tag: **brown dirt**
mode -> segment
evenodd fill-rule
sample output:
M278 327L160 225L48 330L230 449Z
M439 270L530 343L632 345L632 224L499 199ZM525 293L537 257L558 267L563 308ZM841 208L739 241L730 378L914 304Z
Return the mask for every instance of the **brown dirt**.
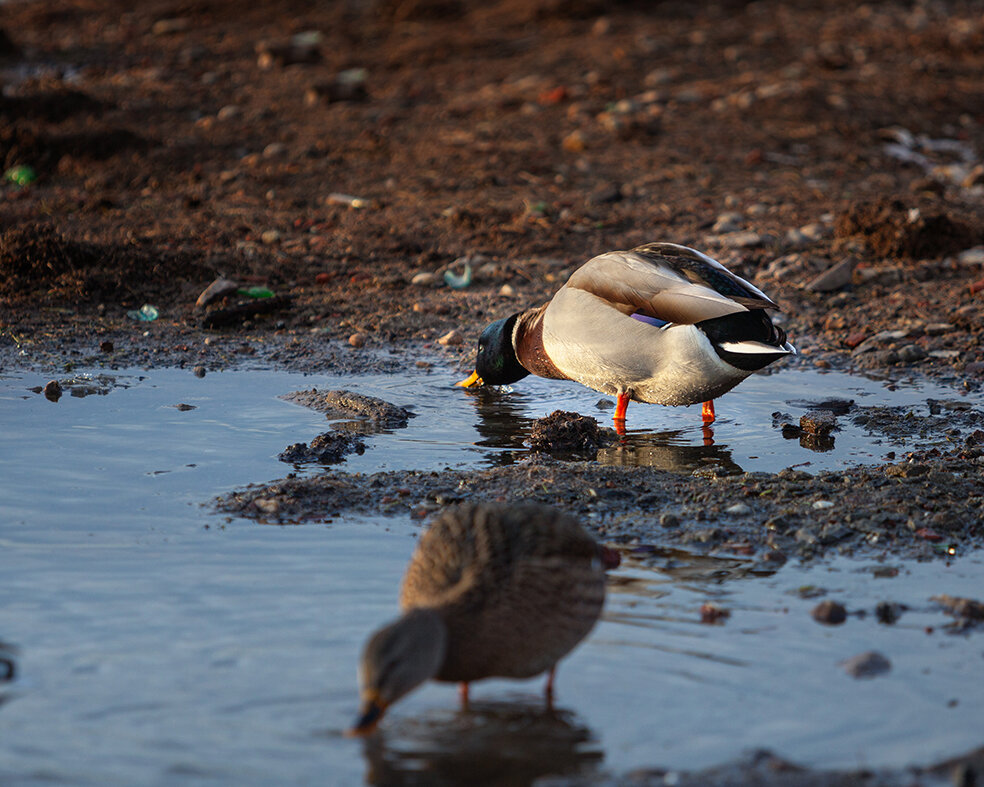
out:
M838 238L860 238L874 256L919 259L944 256L969 248L984 239L981 228L975 231L969 223L956 219L936 210L926 215L896 199L854 204L837 218L835 229Z
M202 323L193 300L219 274L290 296L268 314L245 313L230 325L289 339L317 329L322 339L365 333L369 345L431 341L455 327L470 345L485 321L545 299L576 264L602 251L662 238L697 245L762 284L788 311L787 329L809 361L870 367L914 363L922 371L982 379L984 298L968 286L982 276L981 265L960 265L946 256L981 241L984 213L978 160L984 141L980 103L984 26L972 2L938 6L717 2L697 4L550 0L471 3L464 0L380 0L363 5L229 2L65 3L40 0L5 6L4 31L13 43L0 51L6 89L1 105L0 162L34 166L39 180L29 188L3 187L0 226L7 252L0 263L0 331L16 334L18 347L133 330L124 313L150 301L162 311L153 339L171 329L187 344ZM902 327L926 353L915 363L890 353L850 358L856 337ZM415 272L438 271L466 254L492 262L468 289L407 285ZM864 274L843 292L820 295L803 288L816 272L849 254ZM11 232L44 221L52 263L25 270ZM711 230L718 214L733 210L760 241L748 247ZM317 90L353 67L366 70L350 100ZM910 131L919 161L889 155L885 134ZM318 30L319 38L291 59L292 34ZM807 224L820 226L807 240L789 241L787 231ZM925 325L951 322L959 328L941 337L925 335ZM924 141L940 139L965 147L938 152ZM329 197L336 193L355 195L363 208ZM789 257L784 275L773 275L776 260ZM912 208L921 210L915 227L905 224ZM289 53L264 63L262 53Z

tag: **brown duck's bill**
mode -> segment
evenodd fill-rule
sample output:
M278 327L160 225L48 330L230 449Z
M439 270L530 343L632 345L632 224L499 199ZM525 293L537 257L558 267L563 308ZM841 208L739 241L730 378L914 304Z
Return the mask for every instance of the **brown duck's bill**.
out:
M366 736L370 734L374 731L385 712L386 707L378 700L373 699L366 702L363 706L358 719L353 727L346 732L346 735L350 737L357 737Z
M483 385L483 381L477 371L473 371L469 377L456 383L456 387L474 387Z

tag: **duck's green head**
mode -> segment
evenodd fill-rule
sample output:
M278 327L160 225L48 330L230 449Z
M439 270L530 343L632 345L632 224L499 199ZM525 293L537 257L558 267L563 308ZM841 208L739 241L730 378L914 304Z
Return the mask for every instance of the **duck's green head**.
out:
M517 381L530 374L518 361L513 341L513 333L519 313L493 322L487 326L479 338L475 372L467 379L457 384L464 387L475 385L506 385Z

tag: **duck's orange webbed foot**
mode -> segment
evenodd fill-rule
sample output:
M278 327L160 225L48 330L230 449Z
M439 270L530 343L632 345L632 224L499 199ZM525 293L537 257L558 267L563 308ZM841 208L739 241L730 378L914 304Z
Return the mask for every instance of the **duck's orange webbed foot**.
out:
M620 435L625 435L625 420L627 408L630 398L629 393L620 393L617 397L615 413L613 417L616 433Z
M705 425L709 425L715 421L715 412L713 400L710 400L703 403L702 414L702 420Z

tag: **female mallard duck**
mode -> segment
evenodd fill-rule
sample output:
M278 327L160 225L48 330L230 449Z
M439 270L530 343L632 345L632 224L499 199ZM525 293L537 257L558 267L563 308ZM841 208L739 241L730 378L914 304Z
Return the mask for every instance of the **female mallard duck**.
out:
M404 616L374 633L362 653L359 672L362 709L352 734L371 733L388 706L428 679L462 683L462 699L467 703L467 683L487 677L528 678L548 670L547 696L551 696L555 665L589 633L601 613L605 592L605 568L619 564L616 552L601 546L570 517L553 508L537 505L466 504L443 511L421 538L404 577L400 601Z
M510 384L532 373L545 378L570 379L617 398L615 425L623 429L628 400L670 405L688 405L703 401L703 421L710 424L714 419L713 399L727 392L752 373L795 351L782 329L773 325L765 310L779 307L755 286L727 270L721 263L692 248L670 243L650 243L628 251L610 251L592 259L576 270L549 303L491 323L480 336L475 372L458 386Z

